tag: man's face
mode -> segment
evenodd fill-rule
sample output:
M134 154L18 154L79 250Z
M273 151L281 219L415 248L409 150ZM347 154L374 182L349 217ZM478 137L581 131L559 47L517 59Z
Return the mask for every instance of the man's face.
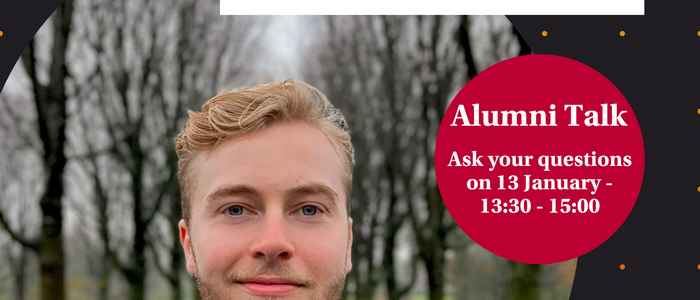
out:
M348 216L343 178L344 171L341 159L328 138L317 128L302 122L288 122L274 125L265 129L226 141L209 152L201 153L191 162L190 223L180 222L180 239L187 259L187 270L198 278L200 293L204 299L228 300L255 299L339 299L346 275L351 269L350 251L352 240L351 221Z

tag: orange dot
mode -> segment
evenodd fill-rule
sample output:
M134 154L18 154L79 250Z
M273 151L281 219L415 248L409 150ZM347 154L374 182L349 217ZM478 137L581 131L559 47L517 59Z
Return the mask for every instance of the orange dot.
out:
M700 269L700 264L697 264L696 267L699 271Z
M699 192L700 192L700 186L698 186L696 190Z
M542 30L541 32L541 36L543 37L547 37L549 36L549 32L546 30Z
M618 265L618 269L621 270L621 271L626 269L626 265L621 263L621 264Z
M0 37L1 39L4 35L4 31L0 30Z
M697 30L696 33L697 36L700 37L700 30Z
M620 38L621 37L625 37L626 36L626 32L624 30L620 30L618 34Z
M700 109L699 107L696 111L697 114L700 115Z

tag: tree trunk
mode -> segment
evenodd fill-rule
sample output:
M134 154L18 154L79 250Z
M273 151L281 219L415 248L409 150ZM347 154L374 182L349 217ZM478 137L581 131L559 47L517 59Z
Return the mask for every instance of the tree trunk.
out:
M68 75L66 64L67 47L72 19L73 4L71 0L66 0L59 6L53 17L54 25L54 32L49 73L49 84L42 93L34 94L38 120L39 134L43 147L43 160L47 177L45 189L40 201L42 220L39 247L39 252L41 299L46 300L63 300L66 296L64 284L64 274L65 264L62 231L63 219L62 211L63 207L62 199L64 194L63 179L64 171L67 161L64 151L66 136L65 132L67 115L66 107L67 97L64 82Z
M128 279L129 285L129 300L145 300L145 275L141 272L135 272L129 280Z
M383 252L383 262L384 270L386 277L386 285L388 297L389 300L400 300L401 296L399 292L399 289L396 277L397 273L395 267L395 260L393 251L395 247L395 235L393 230L389 229L389 233L386 238L384 247Z
M441 246L440 248L435 248L431 257L431 258L426 260L427 277L429 292L429 300L443 300L445 295L445 279L444 277L445 261L444 251Z
M511 299L516 300L533 300L538 299L539 290L538 279L540 273L541 267L540 265L534 265L511 263L512 276L511 279Z
M103 268L102 273L99 279L98 284L98 290L97 295L98 293L99 298L104 300L109 299L109 283L111 271L111 264L108 258L105 256L104 262L102 268Z
M103 260L101 264L100 278L98 280L98 291L99 299L109 299L109 289L111 273L113 265L111 258L111 250L110 235L108 225L108 216L107 205L108 201L98 177L98 187L97 192L98 196L99 226L100 237L103 244L102 253ZM94 176L99 176L98 172L95 172Z
M51 175L49 175L49 183L47 190L41 201L41 208L43 216L41 230L41 238L39 246L39 257L41 278L41 299L46 300L60 300L65 299L64 280L64 270L65 266L63 245L62 240L62 225L63 223L61 198L63 193L62 178L63 167L65 164L65 156L64 161L55 163L51 168ZM63 156L61 153L55 156Z
M129 300L141 300L145 299L146 273L146 237L147 225L144 219L143 212L143 198L142 193L143 187L143 164L140 155L134 155L135 172L132 172L131 177L132 182L131 185L133 200L132 216L134 225L135 224L131 254L131 270L128 281L130 283ZM138 138L134 138L132 143L138 143ZM134 154L140 154L140 151L135 151Z
M467 79L471 79L475 77L478 72L476 64L474 59L473 54L471 43L470 33L470 23L469 16L462 16L461 19L459 28L456 34L458 44L459 44L463 51L464 62L467 66Z
M16 267L14 276L15 280L15 296L17 300L26 300L26 290L27 264L29 262L28 257L28 252L24 249L19 249L20 251L18 259L17 269Z
M179 280L179 276L178 276L177 280L171 281L172 297L173 300L184 300L181 285L181 281Z
M177 225L181 215L181 208L179 200L181 196L179 190L179 188L175 187L172 193L175 195L171 201L171 211L172 215L169 221L170 227L174 232L174 238L173 243L170 248L170 276L169 280L172 291L172 300L184 300L184 295L182 291L182 283L180 274L181 274L184 264L184 255L176 237L178 233L177 229ZM172 163L171 167L176 168Z

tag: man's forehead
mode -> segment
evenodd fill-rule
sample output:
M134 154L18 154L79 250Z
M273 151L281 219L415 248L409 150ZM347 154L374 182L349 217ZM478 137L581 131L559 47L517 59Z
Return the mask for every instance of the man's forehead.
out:
M325 172L337 169L345 170L342 156L327 134L315 126L301 122L282 122L272 126L238 136L223 139L213 148L201 151L192 157L191 164L194 168L205 168L215 170L221 167L231 167L221 164L225 162L236 164L236 168L246 167L250 168L269 167L275 168L274 164L295 164L299 167L309 171L320 171ZM280 173L285 169L279 168Z

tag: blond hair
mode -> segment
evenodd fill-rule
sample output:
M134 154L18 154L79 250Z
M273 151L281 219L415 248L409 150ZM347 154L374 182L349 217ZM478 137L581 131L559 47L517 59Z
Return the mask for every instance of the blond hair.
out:
M274 82L236 90L220 94L206 101L199 112L190 111L185 125L176 138L175 146L178 159L178 180L180 184L182 215L185 220L189 220L191 180L189 176L189 164L198 153L211 150L225 140L262 129L279 122L288 121L303 121L315 126L325 134L336 148L345 166L344 178L347 206L349 210L350 194L352 183L352 167L354 163L353 149L347 124L341 112L331 104L323 93L307 83L293 80L288 80L281 82Z

